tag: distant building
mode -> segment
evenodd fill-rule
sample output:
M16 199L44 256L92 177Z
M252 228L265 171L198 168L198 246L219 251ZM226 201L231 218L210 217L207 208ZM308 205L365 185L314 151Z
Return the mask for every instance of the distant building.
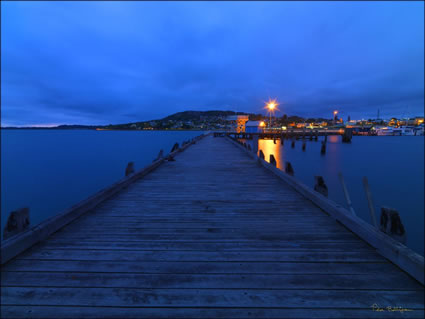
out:
M248 133L260 133L264 131L265 123L262 121L247 121L245 124L245 132Z
M229 121L233 121L235 122L235 126L234 127L235 131L239 133L241 132L245 132L245 123L249 120L249 116L247 115L234 115L232 116L228 116L227 119Z

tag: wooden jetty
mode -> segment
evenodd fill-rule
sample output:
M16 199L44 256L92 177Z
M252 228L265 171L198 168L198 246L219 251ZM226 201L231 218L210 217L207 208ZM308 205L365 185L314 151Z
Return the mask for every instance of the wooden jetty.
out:
M2 242L1 318L290 318L424 318L423 258L376 230L356 221L354 216L338 216L346 212L318 193L311 191L246 149L228 138L209 135L192 145L186 144L184 152L175 151L175 161L158 160L145 170L134 173L112 187L75 206L59 217Z

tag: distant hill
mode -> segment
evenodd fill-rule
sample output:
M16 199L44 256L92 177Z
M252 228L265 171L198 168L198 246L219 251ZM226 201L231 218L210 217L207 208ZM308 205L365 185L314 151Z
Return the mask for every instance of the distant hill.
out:
M235 115L248 115L248 113L241 112L227 111L223 111L214 110L210 111L189 111L179 112L168 116L160 120L165 121L171 120L176 121L187 121L200 120L202 116L203 117L219 117Z

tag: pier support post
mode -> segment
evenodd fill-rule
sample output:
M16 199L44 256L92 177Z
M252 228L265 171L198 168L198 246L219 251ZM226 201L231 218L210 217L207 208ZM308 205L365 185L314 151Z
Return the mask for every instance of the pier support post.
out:
M323 196L328 197L328 189L322 176L314 176L315 183L314 190L318 192L323 195Z
M281 133L280 138L280 144L283 145L284 145L284 135L285 134Z
M286 162L285 169L285 171L288 175L293 176L294 176L294 170L290 162Z
M295 146L295 140L293 139L291 143L291 148L294 148Z
M303 141L302 146L302 151L305 151L306 147L306 143L307 142Z
M275 166L277 166L277 163L275 158L273 154L270 154L269 161L269 163Z
M342 137L342 142L345 143L351 143L352 136L352 132L353 132L352 128L346 128Z
M406 234L405 229L401 221L398 211L394 209L387 207L381 207L380 226L380 230L388 235L404 244L406 243Z
M134 173L134 162L129 162L127 165L126 169L125 170L125 176L127 176Z
M316 128L315 133L315 138L314 136L315 141L318 141L318 131Z
M3 239L6 239L24 231L28 229L30 224L29 213L29 208L25 207L11 212L8 218L3 234Z
M321 153L322 155L326 154L326 144L323 140L322 142L321 149Z

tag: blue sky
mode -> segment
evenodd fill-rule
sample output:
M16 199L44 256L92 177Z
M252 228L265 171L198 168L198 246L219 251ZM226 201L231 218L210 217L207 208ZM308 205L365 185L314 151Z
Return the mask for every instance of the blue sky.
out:
M55 2L1 2L1 63L2 125L103 124L132 122L160 118L173 113L186 110L229 110L261 113L264 101L270 98L278 98L281 114L331 118L333 109L339 109L341 117L362 118L375 117L379 107L382 117L424 115L424 2L418 2L183 2Z

